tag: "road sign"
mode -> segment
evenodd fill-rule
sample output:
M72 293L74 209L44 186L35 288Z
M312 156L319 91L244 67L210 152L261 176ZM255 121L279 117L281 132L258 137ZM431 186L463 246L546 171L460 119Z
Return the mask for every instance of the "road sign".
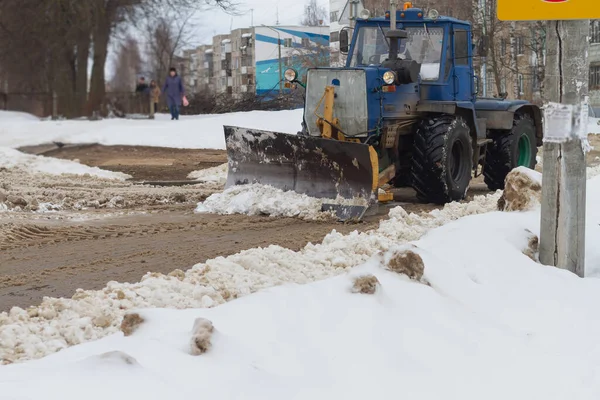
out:
M600 19L600 9L599 0L498 0L498 19L506 21L551 20Z

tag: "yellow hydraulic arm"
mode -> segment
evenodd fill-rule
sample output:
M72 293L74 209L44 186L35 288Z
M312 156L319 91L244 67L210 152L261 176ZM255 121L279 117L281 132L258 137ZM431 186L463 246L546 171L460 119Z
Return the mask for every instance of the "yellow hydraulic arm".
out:
M317 118L316 122L323 138L345 141L361 142L356 138L347 138L340 129L340 120L334 116L335 86L327 85L324 93L316 107L314 113ZM393 201L393 193L389 192L380 193L379 189L393 178L395 174L390 172L390 167L380 173L378 155L375 149L369 145L369 150L373 173L373 191L378 193L378 200L381 202ZM322 117L317 113L322 103L324 110Z

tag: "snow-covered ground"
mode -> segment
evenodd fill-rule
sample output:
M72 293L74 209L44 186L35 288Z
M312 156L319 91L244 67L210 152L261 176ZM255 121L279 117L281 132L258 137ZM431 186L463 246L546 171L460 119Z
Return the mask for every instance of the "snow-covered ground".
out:
M119 333L33 362L0 368L0 389L5 399L103 399L195 397L226 399L363 399L367 398L454 399L597 399L600 395L600 360L598 304L600 300L600 280L578 278L568 272L541 265L525 253L535 249L535 235L539 233L539 211L505 213L493 212L467 217L437 228L410 244L400 242L418 239L423 225L412 225L400 209L395 209L390 220L370 234L330 235L319 250L313 245L298 253L276 248L254 250L226 259L218 259L199 267L205 273L196 275L196 285L208 284L229 265L231 277L237 269L239 282L246 282L255 271L280 271L280 277L306 274L302 282L339 275L313 284L279 286L212 309L167 310L159 309L138 311L143 323L128 338ZM26 313L9 324L2 321L0 338L5 344L10 332L14 333L11 344L20 349L25 341L32 350L49 345L41 339L60 327L50 325L57 318L50 313L33 326ZM600 208L592 206L600 201L600 178L594 178L588 188L588 243L600 240ZM392 271L399 261L398 255L408 249L418 254L425 264L422 280L411 280ZM164 303L178 298L183 281L173 278L170 292L157 292L148 287L143 293L145 299L160 298ZM369 274L378 280L375 294L352 293L353 279ZM90 317L79 316L71 324L72 335L86 335ZM587 264L592 270L600 264L600 249L588 245ZM211 321L215 331L192 332L197 317ZM93 307L95 300L80 295L81 306ZM363 264L349 272L335 268L336 258L340 267ZM132 296L132 285L122 291L127 300ZM209 350L196 356L199 342ZM306 253L312 253L315 258L307 264ZM62 313L73 313L64 302ZM440 217L430 215L431 226Z
M0 168L16 168L29 173L42 173L54 175L68 174L79 175L88 175L108 179L124 180L131 177L125 173L107 171L96 167L91 167L72 161L40 156L26 154L10 148L4 147L0 147Z
M378 229L365 233L354 232L345 236L335 231L326 236L321 244L310 244L297 252L274 245L247 250L224 258L220 257L195 266L186 272L175 271L169 276L158 274L148 274L138 283L133 284L110 282L102 291L79 291L70 299L45 298L40 306L25 310L14 308L7 314L0 314L0 362L9 360L16 361L42 357L69 346L101 338L117 331L122 316L128 309L156 307L185 308L211 307L265 288L288 283L309 283L340 274L366 261L380 251L386 251L397 244L418 239L428 231L464 216L494 211L500 194L477 197L467 204L452 203L443 208L424 215L408 214L400 207L392 210L389 219L382 222Z
M18 147L59 141L65 143L97 143L105 145L137 145L186 148L225 149L223 125L236 125L250 128L268 130L294 134L301 128L302 110L272 112L266 111L258 111L211 115L184 116L178 121L171 121L167 115L158 114L155 120L106 119L99 121L74 120L70 121L58 121L40 120L27 114L0 111L0 147Z

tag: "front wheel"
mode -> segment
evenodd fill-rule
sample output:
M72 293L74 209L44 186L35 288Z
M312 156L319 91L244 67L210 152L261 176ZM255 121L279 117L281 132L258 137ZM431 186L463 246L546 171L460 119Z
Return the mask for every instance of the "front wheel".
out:
M521 166L534 169L537 162L537 141L535 128L535 124L529 115L515 116L512 130L508 132L500 132L494 138L492 144L488 145L484 170L485 182L490 190L503 190L505 185L505 178L512 169Z
M420 122L417 127L413 148L411 175L412 175L412 185L421 201L443 204L453 201L463 200L469 187L473 162L473 150L470 129L464 119L458 116L436 116Z

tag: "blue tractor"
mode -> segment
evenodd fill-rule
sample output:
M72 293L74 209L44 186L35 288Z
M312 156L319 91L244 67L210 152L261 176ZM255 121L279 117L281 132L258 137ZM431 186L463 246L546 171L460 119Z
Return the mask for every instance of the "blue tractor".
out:
M341 68L314 68L307 71L303 131L293 135L228 126L224 127L229 161L228 186L257 182L326 199L353 199L357 201L338 201L323 207L335 210L341 219L360 218L369 206L392 199L391 187L413 186L420 201L441 204L464 199L472 177L483 174L490 190L503 189L506 174L518 165L534 169L538 145L542 144L543 128L540 108L526 101L477 97L478 78L473 67L473 43L471 25L467 22L440 16L433 10L426 16L423 11L406 2L401 10L395 10L392 1L392 9L380 18L358 18L350 38L349 30L340 31L340 52L348 54L346 66ZM299 83L297 73L291 69L284 72L287 81Z

